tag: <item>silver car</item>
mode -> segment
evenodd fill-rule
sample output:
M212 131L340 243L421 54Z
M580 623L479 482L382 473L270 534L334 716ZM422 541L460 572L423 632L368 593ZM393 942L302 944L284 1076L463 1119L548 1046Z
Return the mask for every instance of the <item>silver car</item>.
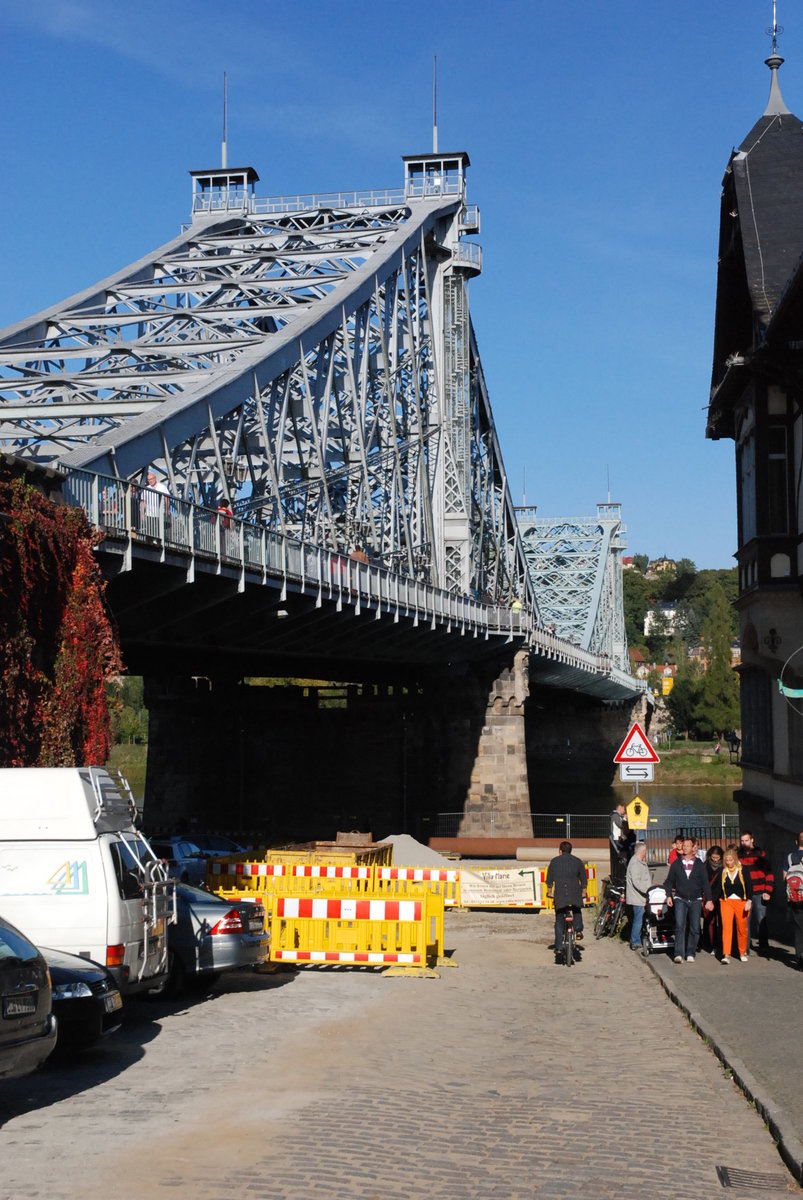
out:
M221 972L256 965L266 960L268 953L268 936L265 927L265 909L262 901L226 900L214 894L180 882L176 888L177 923L168 927L168 945L169 973L165 984L153 992L167 996L174 996L189 982L194 980L212 982Z
M187 837L179 836L148 838L155 856L164 862L169 878L196 885L205 883L207 870L206 857L197 845Z

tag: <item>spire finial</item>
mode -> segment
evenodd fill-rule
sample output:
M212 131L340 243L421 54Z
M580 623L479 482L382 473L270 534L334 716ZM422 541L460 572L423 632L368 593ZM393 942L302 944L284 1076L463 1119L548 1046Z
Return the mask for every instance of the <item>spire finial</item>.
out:
M789 114L790 110L786 106L782 97L778 80L778 70L785 60L777 53L777 38L784 32L783 27L777 24L777 0L773 0L773 21L771 26L767 28L766 32L772 39L772 55L764 61L771 71L772 78L769 99L763 116L774 116L784 114Z
M777 20L777 0L773 0L773 21L771 26L767 28L766 32L772 39L772 55L777 56L777 37L785 32L783 27L778 25Z

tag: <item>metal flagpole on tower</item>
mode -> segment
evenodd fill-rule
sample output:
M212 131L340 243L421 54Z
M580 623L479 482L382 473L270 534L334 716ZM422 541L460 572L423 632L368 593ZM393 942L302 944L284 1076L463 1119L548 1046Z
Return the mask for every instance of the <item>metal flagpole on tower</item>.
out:
M223 120L222 155L221 165L223 169L227 168L227 78L225 70L223 76Z
M438 153L438 148L437 110L437 57L435 54L433 68L433 153Z

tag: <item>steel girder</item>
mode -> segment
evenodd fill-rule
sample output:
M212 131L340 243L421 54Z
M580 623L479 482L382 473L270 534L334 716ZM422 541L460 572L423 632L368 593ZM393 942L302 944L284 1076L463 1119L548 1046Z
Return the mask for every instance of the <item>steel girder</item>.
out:
M468 311L467 280L459 238L462 195L406 201L388 196L385 202L359 208L336 204L261 215L255 211L197 218L183 234L143 259L56 307L0 332L0 447L24 457L141 480L151 466L173 495L213 507L226 499L241 514L303 541L348 551L360 546L388 567L459 592L509 604L515 595L532 603L532 594Z
M560 637L593 653L604 655L619 669L629 672L623 603L622 572L622 552L625 546L620 504L599 505L597 518L536 518L534 510L518 509L517 517L527 562L543 621Z

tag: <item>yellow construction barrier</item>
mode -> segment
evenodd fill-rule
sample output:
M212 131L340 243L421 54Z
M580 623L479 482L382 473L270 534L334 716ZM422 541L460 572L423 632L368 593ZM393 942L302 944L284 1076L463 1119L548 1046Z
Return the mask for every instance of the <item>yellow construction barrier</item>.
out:
M374 870L374 887L379 893L391 896L404 896L413 885L424 883L430 891L442 894L445 906L460 906L460 868L377 866Z
M209 863L207 874L208 887L219 892L231 888L256 891L262 894L306 894L320 890L324 884L340 894L371 891L374 885L374 867L370 865L289 863L243 862L235 860L218 859Z
M374 897L277 896L272 914L270 958L272 962L315 965L336 964L380 966L411 969L418 974L436 975L430 966L438 957L438 916L442 921L443 905L442 896L424 892L420 897L398 900Z

